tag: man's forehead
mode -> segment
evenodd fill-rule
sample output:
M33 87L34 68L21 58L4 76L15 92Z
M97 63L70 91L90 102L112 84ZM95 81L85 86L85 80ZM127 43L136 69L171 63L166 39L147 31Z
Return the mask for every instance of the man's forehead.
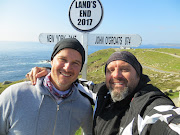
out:
M56 54L57 57L67 57L68 58L68 57L74 57L74 59L81 59L82 60L82 57L81 54L77 51L75 50L70 48L65 48L65 49L61 50ZM74 55L76 55L74 56ZM76 56L76 57L75 57Z
M79 53L77 54L81 55L78 51L74 49L69 48L65 48L61 50L56 54L60 54L67 51L69 52L70 51L73 53L71 54L75 53ZM66 54L68 55L67 52ZM81 57L82 57L83 56L81 56Z
M121 60L117 60L110 62L107 67L116 66L114 65L119 66L132 66L130 64L125 61Z

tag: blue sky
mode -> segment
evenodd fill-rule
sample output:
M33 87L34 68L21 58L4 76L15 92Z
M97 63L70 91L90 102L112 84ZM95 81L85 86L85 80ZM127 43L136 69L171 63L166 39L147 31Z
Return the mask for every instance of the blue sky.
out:
M100 34L139 34L142 38L142 44L174 43L180 44L180 0L100 0L103 6L104 12L104 16L102 21L98 28L89 33ZM39 42L38 38L40 33L80 33L74 29L70 23L68 15L69 10L72 0L0 0L0 41L32 41Z

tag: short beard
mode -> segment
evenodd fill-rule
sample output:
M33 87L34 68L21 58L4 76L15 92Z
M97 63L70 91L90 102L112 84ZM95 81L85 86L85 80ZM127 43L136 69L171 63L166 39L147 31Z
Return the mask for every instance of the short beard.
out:
M126 96L127 98L127 96L129 93L129 89L130 88L126 87L122 90L120 91L113 90L112 88L109 89L111 97L114 103L115 102L120 101L124 99Z

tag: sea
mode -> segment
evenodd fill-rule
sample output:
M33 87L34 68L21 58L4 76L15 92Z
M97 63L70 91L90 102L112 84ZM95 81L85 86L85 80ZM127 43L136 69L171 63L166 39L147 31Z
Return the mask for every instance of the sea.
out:
M36 66L41 67L50 67L50 63L47 61L51 59L50 58L54 46L52 43L51 45L47 44L43 44L36 42L14 42L0 41L0 82L9 81L15 81L20 80L25 78L26 73L28 73L31 69L32 68ZM102 49L113 48L117 48L117 46L88 46L88 55ZM141 46L135 48L175 48L180 49L180 48L179 44L178 46L154 45L139 45Z

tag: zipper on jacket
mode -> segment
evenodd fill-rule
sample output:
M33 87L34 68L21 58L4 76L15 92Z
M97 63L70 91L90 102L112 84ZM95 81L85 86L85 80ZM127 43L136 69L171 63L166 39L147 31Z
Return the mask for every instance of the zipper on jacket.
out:
M57 104L56 116L54 126L53 135L55 134L56 124L57 118L57 114L59 110L59 105Z
M57 111L59 111L59 105L57 105Z

